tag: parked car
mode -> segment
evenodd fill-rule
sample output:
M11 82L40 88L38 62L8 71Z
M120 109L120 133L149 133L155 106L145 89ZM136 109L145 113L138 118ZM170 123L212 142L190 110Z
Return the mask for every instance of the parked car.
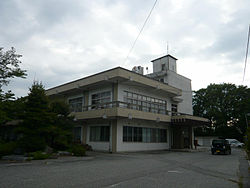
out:
M242 143L235 139L227 139L226 140L230 142L228 143L232 146L230 147L239 147L240 148L244 146L244 143Z
M228 140L224 139L216 139L212 141L211 151L212 155L217 154L231 154L231 148L229 143Z

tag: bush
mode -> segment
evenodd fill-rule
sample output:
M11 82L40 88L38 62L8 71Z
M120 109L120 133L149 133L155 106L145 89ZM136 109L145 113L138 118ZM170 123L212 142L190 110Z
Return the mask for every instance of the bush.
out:
M50 154L44 153L41 151L35 151L37 152L32 152L28 154L29 157L33 157L33 160L41 160L48 159L50 156Z
M247 132L247 137L245 142L246 148L249 152L250 150L250 127L248 127Z
M29 152L42 151L45 149L46 145L46 143L44 139L40 137L32 136L28 137L26 136L19 140L19 144L20 148L24 150L25 152Z
M79 144L74 144L76 145L73 145L70 152L72 152L74 156L85 156L86 154L86 149L84 148L85 147Z
M17 146L16 142L10 142L6 143L0 143L0 157L6 155L13 154L13 153Z

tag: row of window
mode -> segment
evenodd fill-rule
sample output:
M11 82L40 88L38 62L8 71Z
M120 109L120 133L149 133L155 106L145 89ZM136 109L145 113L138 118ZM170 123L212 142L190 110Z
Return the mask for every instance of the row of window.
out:
M125 94L124 101L129 104L127 107L133 109L148 112L163 114L167 113L166 108L167 110L167 102L163 100L151 97L138 94L126 91L125 90ZM111 91L106 91L104 92L98 93L91 95L91 104L95 106L92 107L94 108L97 106L95 105L111 102ZM84 98L82 97L78 97L76 98L70 99L68 100L71 112L82 112L82 107L84 102ZM172 104L172 112L177 112L177 106L176 104Z
M134 127L130 126L123 126L123 142L139 142L152 143L156 143L167 142L167 131L166 129L154 128ZM90 129L90 141L95 142L109 142L110 138L110 126L91 126ZM80 139L80 129L78 130L77 128L76 132L77 138Z
M129 107L129 108L143 111L148 112L163 114L166 114L167 102L163 100L147 96L141 95L139 94L126 91L125 90L125 94L124 101L131 105Z
M123 126L123 141L126 142L143 142L152 143L167 142L167 131L166 129L152 128L134 127L128 126Z
M104 92L98 93L91 95L91 104L94 105L93 107L94 109L96 105L104 103L111 102L111 91L106 91ZM70 107L70 111L73 112L81 112L83 111L82 106L83 108L84 101L83 97L76 97L78 98L69 99L68 102Z
M153 103L163 104L167 104L165 100L160 99L152 97L139 94L127 91L123 91L125 92L125 97L135 99L137 99L141 101L147 101Z

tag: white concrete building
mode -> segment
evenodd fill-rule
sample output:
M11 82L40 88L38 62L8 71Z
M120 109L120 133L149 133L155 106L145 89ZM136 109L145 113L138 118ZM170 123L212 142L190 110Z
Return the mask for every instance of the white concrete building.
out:
M134 68L134 72L120 67L112 69L68 83L49 89L46 92L49 97L64 100L68 102L71 108L72 113L77 120L77 125L74 130L75 139L87 144L91 145L94 150L99 150L115 152L128 151L161 150L176 148L192 148L194 138L193 131L193 127L202 125L208 123L207 119L193 116L192 107L192 103L191 80L176 73L176 58L168 55L152 61L153 63L153 73L148 75L143 75L143 68Z

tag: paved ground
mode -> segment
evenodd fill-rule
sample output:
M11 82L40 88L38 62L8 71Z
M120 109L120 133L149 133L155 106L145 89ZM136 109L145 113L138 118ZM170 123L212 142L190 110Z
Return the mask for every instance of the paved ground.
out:
M90 157L80 158L75 158L71 157L54 160L39 161L35 161L24 163L0 163L0 188L23 187L105 187L109 188L114 187L169 187L188 187L192 188L199 187L204 188L209 187L224 187L228 188L233 187L238 187L239 177L242 176L238 168L243 164L242 161L248 163L244 159L244 152L238 149L232 150L232 155L211 155L209 151L199 152L160 152L109 154L101 153L90 153ZM242 177L241 182L247 178Z

